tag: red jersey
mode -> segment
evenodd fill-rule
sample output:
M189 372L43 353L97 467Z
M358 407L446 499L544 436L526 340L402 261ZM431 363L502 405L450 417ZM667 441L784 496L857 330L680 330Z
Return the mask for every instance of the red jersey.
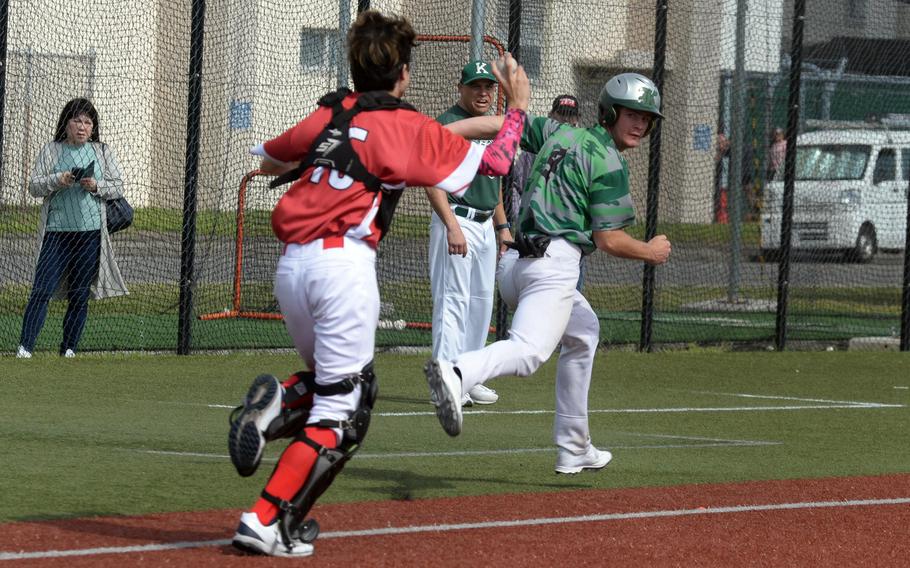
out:
M381 180L385 188L402 191L405 186L434 186L456 195L462 195L475 176L484 148L451 133L434 120L418 112L404 109L362 111L353 117L349 131L352 146L366 169ZM272 229L283 243L305 244L319 238L347 236L361 239L376 247L382 235L375 221L383 193L371 191L361 182L339 172L322 167L309 167L280 199L272 214ZM328 107L320 107L299 123L253 152L278 162L296 162L306 157L312 144L331 119L333 111ZM355 92L344 99L343 106L350 109L358 97Z

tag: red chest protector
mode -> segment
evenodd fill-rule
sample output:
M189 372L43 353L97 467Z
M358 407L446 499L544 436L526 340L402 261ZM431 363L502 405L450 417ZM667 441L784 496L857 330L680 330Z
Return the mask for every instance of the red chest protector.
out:
M376 222L383 238L390 227L394 212L401 195L401 190L388 190L382 187L382 181L367 170L354 150L349 135L351 120L361 112L402 109L416 111L413 106L383 91L373 91L360 94L353 106L349 110L343 107L343 100L352 93L346 87L325 95L317 102L321 106L332 108L332 117L320 134L314 141L307 155L296 168L277 177L270 184L271 189L299 179L308 168L323 166L337 171L363 183L369 191L383 192Z

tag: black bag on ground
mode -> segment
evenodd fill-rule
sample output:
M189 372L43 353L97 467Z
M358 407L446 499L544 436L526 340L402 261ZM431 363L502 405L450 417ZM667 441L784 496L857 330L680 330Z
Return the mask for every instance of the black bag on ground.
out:
M132 207L123 196L106 200L106 220L108 233L112 234L127 228L132 224L134 211Z

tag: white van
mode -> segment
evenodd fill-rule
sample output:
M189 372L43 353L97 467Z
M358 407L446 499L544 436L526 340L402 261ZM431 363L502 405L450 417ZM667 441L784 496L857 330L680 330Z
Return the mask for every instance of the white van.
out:
M910 182L910 131L863 124L862 128L823 129L798 136L791 246L793 250L836 251L845 253L846 259L858 262L869 262L880 249L903 249L906 236L908 189ZM782 166L777 179L767 185L761 219L761 249L766 258L775 256L779 250L784 186Z

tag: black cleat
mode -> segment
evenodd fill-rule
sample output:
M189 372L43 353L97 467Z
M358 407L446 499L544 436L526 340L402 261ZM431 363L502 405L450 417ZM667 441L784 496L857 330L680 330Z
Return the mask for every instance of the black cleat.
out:
M228 442L231 461L241 476L246 477L253 475L260 463L266 441L263 435L269 425L281 412L281 408L283 389L278 379L271 375L263 374L255 378L242 404L233 411L230 418L231 425Z

